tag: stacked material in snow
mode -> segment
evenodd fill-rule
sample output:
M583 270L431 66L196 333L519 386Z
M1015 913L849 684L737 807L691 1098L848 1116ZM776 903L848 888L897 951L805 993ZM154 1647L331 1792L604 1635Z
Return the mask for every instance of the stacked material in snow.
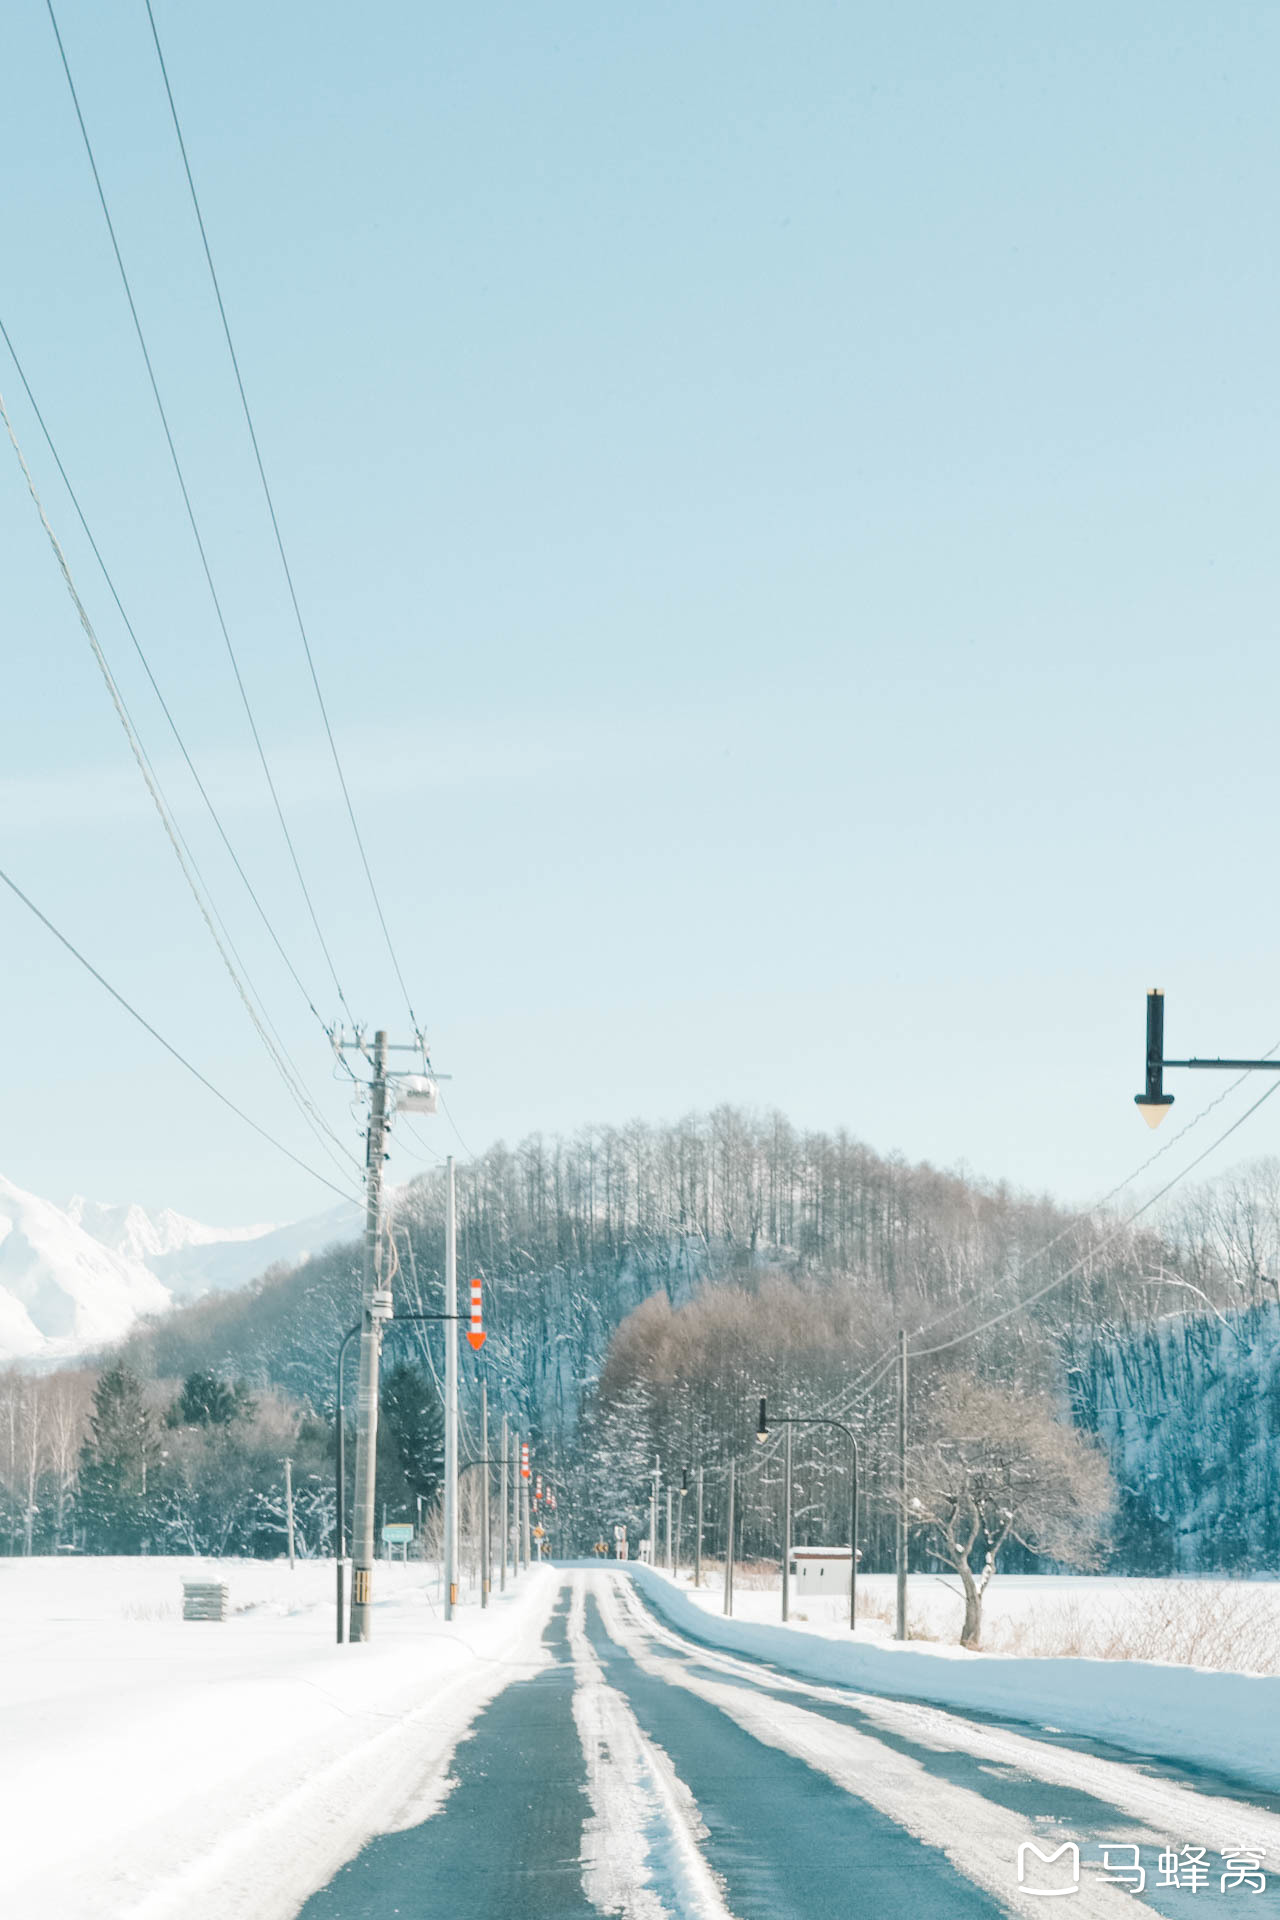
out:
M226 1583L183 1581L183 1620L211 1620L224 1621L227 1616L229 1591Z

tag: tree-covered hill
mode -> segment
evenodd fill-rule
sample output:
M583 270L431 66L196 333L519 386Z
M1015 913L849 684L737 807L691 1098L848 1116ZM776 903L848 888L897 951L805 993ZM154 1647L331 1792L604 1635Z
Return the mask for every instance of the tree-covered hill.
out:
M1078 1214L973 1177L881 1155L847 1136L797 1132L785 1120L724 1110L663 1127L637 1125L498 1147L457 1170L460 1280L483 1277L488 1341L479 1362L463 1344L463 1456L478 1454L478 1380L484 1371L495 1421L508 1414L560 1488L563 1537L594 1540L609 1516L644 1522L654 1453L670 1471L735 1457L752 1465L739 1493L744 1547L763 1552L777 1533L778 1470L772 1451L752 1442L754 1399L843 1419L858 1432L865 1470L865 1543L873 1565L891 1550L896 1332L911 1339L911 1422L922 1427L944 1384L959 1371L1054 1407L1106 1446L1119 1488L1118 1564L1258 1564L1273 1548L1280 1510L1266 1463L1277 1399L1267 1375L1264 1418L1239 1403L1261 1385L1240 1344L1257 1347L1270 1321L1257 1315L1280 1270L1280 1176L1273 1166L1242 1170L1188 1196L1158 1233L1120 1230L1112 1216ZM142 1324L99 1362L126 1365L162 1406L194 1374L286 1399L296 1418L333 1415L338 1342L359 1317L361 1248L348 1245ZM383 1253L400 1314L442 1308L445 1181L437 1171L399 1190ZM847 1472L839 1434L811 1430L797 1449L797 1522L814 1538L840 1538L847 1527ZM31 1506L35 1451L20 1436L41 1424L68 1432L43 1467L60 1512L74 1489L77 1440L55 1409L14 1423L13 1460L0 1466L15 1539ZM386 1367L411 1360L429 1398L441 1373L440 1331L403 1320L388 1334ZM1247 1541L1235 1539L1228 1516L1238 1492L1251 1505ZM33 1381L12 1383L21 1406L43 1400ZM714 1533L721 1492L707 1484L708 1524ZM1221 1497L1198 1488L1202 1468L1213 1472ZM1175 1545L1188 1515L1197 1541ZM1208 1373L1185 1355L1214 1353Z
M801 1133L778 1114L762 1118L724 1109L669 1125L590 1129L570 1140L533 1137L512 1150L500 1144L457 1174L460 1275L484 1277L489 1342L483 1354L493 1401L541 1438L570 1436L620 1323L655 1294L675 1306L711 1286L730 1284L754 1293L783 1277L811 1297L810 1315L826 1321L824 1378L854 1377L867 1356L900 1323L913 1327L946 1313L959 1328L992 1300L1004 1300L1064 1269L1103 1234L1102 1224L972 1177L882 1155L844 1134ZM197 1367L280 1387L329 1409L338 1341L359 1314L360 1249L338 1247L290 1272L269 1273L247 1290L208 1298L138 1328L118 1351L140 1373L177 1378ZM436 1172L401 1190L391 1227L394 1292L402 1309L438 1309L443 1295L444 1177ZM1096 1320L1122 1314L1134 1271L1134 1242L1104 1250L1052 1310ZM1001 1353L1036 1347L1039 1336L1018 1325L1002 1337ZM391 1336L409 1346L425 1344L423 1333L406 1328Z

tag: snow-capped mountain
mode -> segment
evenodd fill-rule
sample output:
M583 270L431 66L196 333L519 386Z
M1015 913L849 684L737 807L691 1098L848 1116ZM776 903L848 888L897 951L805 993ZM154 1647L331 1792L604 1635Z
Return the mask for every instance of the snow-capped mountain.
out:
M272 1223L239 1228L212 1228L169 1209L148 1210L139 1205L100 1203L75 1195L66 1209L68 1216L94 1238L117 1253L148 1263L157 1256L167 1255L188 1247L254 1240L275 1230Z
M347 1203L286 1227L211 1228L168 1209L150 1211L138 1205L99 1203L77 1196L65 1210L0 1178L0 1364L13 1360L55 1361L120 1338L140 1316L161 1313L176 1303L248 1284L274 1265L294 1265L334 1244L359 1235L361 1210Z
M31 1195L0 1176L0 1360L27 1358L57 1359L121 1336L140 1315L164 1311L171 1303L170 1289L141 1261L103 1245L59 1207Z
M322 1214L286 1226L220 1232L214 1229L198 1229L204 1236L147 1257L148 1266L172 1292L175 1301L187 1301L207 1292L232 1290L261 1276L268 1268L282 1264L294 1266L334 1244L356 1238L362 1227L362 1210L344 1201Z

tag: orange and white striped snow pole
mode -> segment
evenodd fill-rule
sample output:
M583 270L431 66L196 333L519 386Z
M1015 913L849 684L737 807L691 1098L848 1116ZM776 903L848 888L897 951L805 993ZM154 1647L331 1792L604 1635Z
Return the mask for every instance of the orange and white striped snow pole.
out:
M470 1319L467 1335L469 1343L474 1351L478 1352L485 1342L486 1334L483 1327L482 1310L482 1281L478 1278L473 1278L470 1283L471 1296L470 1307Z

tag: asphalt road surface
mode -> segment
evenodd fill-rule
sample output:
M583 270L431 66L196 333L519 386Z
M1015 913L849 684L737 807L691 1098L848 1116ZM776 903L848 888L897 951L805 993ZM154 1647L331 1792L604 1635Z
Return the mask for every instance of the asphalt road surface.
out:
M1176 1919L1241 1912L1280 1919L1280 1803L1232 1782L1156 1765L1089 1742L795 1678L779 1669L703 1646L670 1628L646 1607L625 1574L601 1569L565 1573L546 1625L543 1668L511 1683L478 1716L438 1780L424 1782L413 1823L373 1841L303 1908L303 1920L570 1920L603 1914L644 1920L957 1920L1034 1913L1113 1920L1147 1911Z

